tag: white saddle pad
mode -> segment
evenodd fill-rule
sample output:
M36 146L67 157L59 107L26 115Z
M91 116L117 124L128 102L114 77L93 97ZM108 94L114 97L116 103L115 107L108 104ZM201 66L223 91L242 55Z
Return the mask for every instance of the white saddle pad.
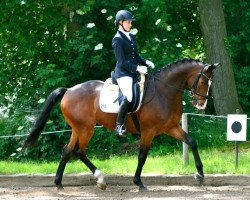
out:
M112 83L112 79L110 78L108 78L105 82L100 94L99 103L100 108L103 112L110 113L118 113L119 109L119 101L117 100L119 96L119 86ZM139 110L141 103L141 102L143 95L145 79L145 75L141 74L141 81L139 82L140 90L140 102L138 107L135 111Z

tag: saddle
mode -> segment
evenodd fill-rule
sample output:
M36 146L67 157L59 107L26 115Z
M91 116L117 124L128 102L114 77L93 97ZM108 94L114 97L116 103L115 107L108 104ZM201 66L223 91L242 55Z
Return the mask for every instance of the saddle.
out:
M100 93L99 104L100 109L104 112L109 113L118 113L120 105L123 95L116 81L112 76L112 74L111 73L111 77L107 79L106 80L102 89ZM137 82L133 83L133 89L132 87L133 93L133 98L128 111L130 113L137 112L140 108L143 96L145 79L145 75L144 74L140 74L140 80Z

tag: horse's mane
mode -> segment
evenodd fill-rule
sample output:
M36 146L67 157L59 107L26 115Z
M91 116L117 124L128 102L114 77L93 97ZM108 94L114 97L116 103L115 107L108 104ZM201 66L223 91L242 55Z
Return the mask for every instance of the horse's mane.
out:
M170 70L175 67L186 62L200 62L204 64L205 64L204 62L198 59L186 58L182 58L184 59L180 59L166 65L161 68L156 72L154 73L158 73L162 71L169 70Z

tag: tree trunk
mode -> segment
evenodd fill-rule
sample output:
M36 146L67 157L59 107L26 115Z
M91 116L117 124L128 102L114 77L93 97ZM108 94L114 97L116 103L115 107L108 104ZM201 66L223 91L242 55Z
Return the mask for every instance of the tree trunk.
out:
M199 11L200 15L201 27L204 39L205 51L207 58L207 63L215 63L220 62L221 66L216 69L212 88L212 93L215 110L217 114L221 115L232 114L236 113L236 109L239 109L242 113L242 109L238 101L238 97L236 89L234 76L233 72L232 65L229 55L226 48L225 41L227 36L226 29L225 19L224 17L222 0L198 0Z

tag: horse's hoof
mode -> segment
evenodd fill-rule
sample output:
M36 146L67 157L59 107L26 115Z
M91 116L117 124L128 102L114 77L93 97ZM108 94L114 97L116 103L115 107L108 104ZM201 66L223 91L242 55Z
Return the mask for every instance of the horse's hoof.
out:
M199 184L200 185L202 185L204 181L204 176L200 174L197 172L194 177L195 179Z
M56 185L58 191L63 191L64 189L62 185Z
M149 190L144 186L142 187L140 187L139 190L141 192L147 192Z
M107 186L106 184L101 183L97 183L97 187L103 190L106 190Z

